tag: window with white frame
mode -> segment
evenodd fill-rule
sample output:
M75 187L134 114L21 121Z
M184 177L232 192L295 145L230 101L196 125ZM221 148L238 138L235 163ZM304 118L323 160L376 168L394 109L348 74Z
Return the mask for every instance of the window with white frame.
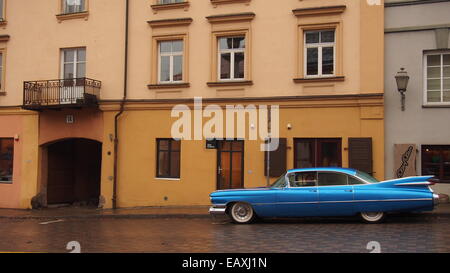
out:
M86 75L86 48L72 48L70 49L62 49L62 69L61 73L64 79L69 79L84 78Z
M159 83L175 83L183 81L183 49L184 47L183 40L175 40L171 41L159 41L159 64L158 66L159 70Z
M4 12L4 0L0 0L0 21L4 21L5 20L4 16L5 18L4 14L5 10Z
M63 13L68 14L73 13L84 12L85 10L85 4L86 0L62 0L63 2L62 6L63 8Z
M218 42L219 46L219 63L218 61L219 80L243 80L245 77L245 36L240 36L238 37L221 37Z
M335 30L317 30L312 31L305 31L304 36L305 46L304 50L305 58L305 77L327 77L335 75L335 65L336 67L335 59L336 47Z
M445 52L428 53L424 55L425 71L425 102L429 104L438 103L443 103L450 104L450 50Z
M169 4L178 3L185 2L185 0L158 0L158 4Z

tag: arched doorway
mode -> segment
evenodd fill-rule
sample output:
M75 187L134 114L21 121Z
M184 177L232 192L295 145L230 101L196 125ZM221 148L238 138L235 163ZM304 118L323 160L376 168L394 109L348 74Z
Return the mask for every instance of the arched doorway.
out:
M47 152L47 205L66 204L84 206L98 206L100 194L102 143L92 140L76 138L77 139L69 139L50 144L46 146Z

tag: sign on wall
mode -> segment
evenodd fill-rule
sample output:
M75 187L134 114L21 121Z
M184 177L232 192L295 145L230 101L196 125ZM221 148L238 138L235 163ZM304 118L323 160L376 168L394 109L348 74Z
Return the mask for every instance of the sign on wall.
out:
M417 148L415 144L394 144L394 174L395 178L400 178L412 176L417 176L416 164Z

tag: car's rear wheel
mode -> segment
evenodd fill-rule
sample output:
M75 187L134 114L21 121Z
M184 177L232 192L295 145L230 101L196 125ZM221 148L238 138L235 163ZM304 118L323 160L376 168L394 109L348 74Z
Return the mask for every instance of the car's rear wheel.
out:
M378 223L382 222L385 218L386 217L386 213L384 212L361 212L360 215L361 218L364 222L369 223Z
M251 205L247 203L239 202L232 204L229 214L231 218L235 223L242 224L247 224L252 222L255 218L255 214Z

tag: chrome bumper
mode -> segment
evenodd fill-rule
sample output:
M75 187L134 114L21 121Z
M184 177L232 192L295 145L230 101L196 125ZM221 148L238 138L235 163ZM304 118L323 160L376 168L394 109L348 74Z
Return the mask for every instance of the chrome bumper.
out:
M226 206L212 206L211 208L210 206L209 213L212 215L225 215L226 213Z
M437 194L433 194L433 202L434 206L437 206L439 203L439 195Z

